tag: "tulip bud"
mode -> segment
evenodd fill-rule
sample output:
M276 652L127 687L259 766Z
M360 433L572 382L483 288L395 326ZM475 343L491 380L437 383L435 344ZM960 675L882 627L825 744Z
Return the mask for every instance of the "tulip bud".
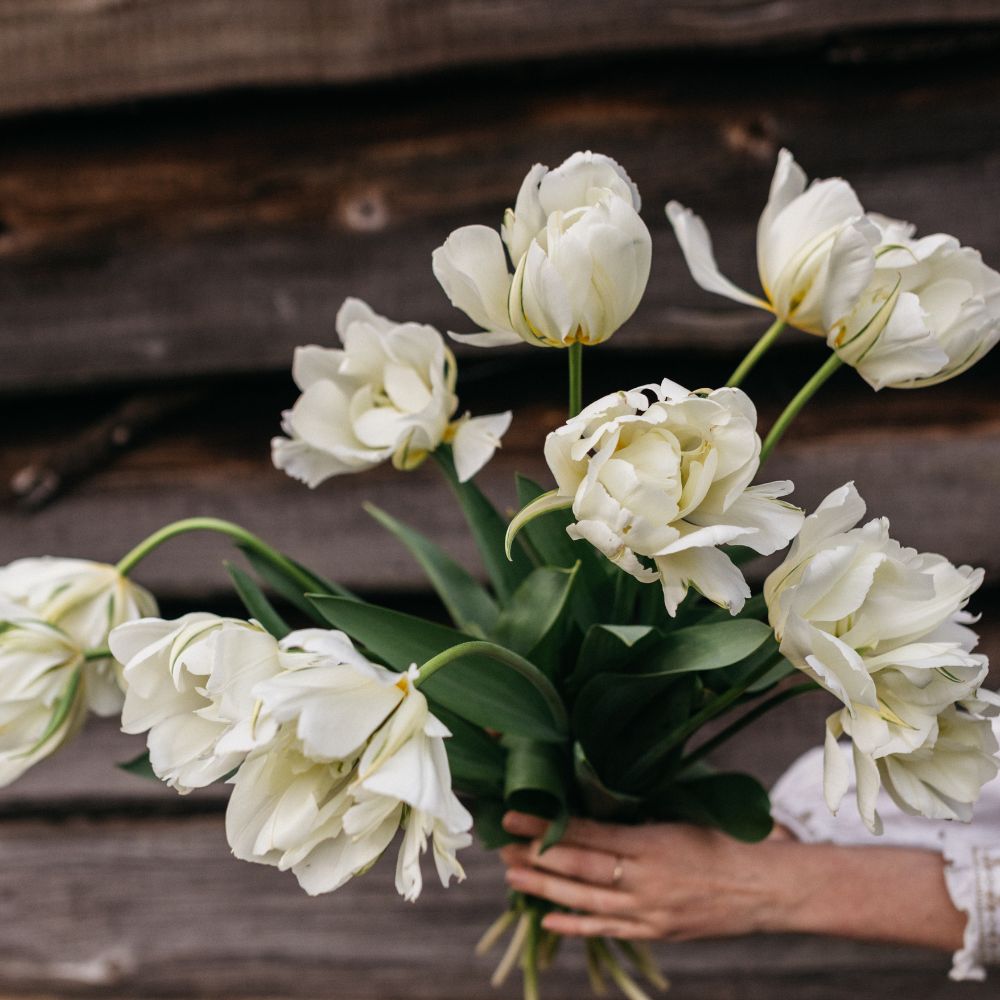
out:
M567 347L574 343L597 344L611 337L634 312L645 289L651 267L651 239L638 213L641 204L637 189L621 166L608 157L588 152L574 154L554 171L537 164L524 179L514 209L507 209L500 234L484 226L468 226L455 231L433 254L433 271L452 303L488 332L466 335L450 334L454 339L480 346L501 346L525 341L535 346ZM507 255L515 270L508 271Z

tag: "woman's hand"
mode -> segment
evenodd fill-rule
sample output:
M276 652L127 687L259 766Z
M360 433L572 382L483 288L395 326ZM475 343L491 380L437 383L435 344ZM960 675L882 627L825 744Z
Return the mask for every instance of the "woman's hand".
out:
M503 826L512 834L533 838L531 843L508 845L499 853L508 867L507 881L514 889L552 901L582 913L551 913L544 919L544 927L559 934L681 940L711 936L737 935L772 929L776 910L793 907L798 899L795 889L775 868L766 850L754 856L763 845L745 845L719 832L685 824L618 825L573 819L560 843L540 855L540 840L548 824L539 818L513 812L506 815Z
M531 839L529 844L510 844L499 853L508 868L507 881L517 891L541 897L577 912L553 912L544 917L543 926L558 934L676 941L764 932L812 932L869 940L900 942L954 950L961 946L965 917L952 904L944 882L942 857L934 852L910 848L800 844L781 828L765 842L747 845L715 830L677 823L628 826L572 819L561 842L540 854L540 841L548 822L513 811L503 818L507 832Z

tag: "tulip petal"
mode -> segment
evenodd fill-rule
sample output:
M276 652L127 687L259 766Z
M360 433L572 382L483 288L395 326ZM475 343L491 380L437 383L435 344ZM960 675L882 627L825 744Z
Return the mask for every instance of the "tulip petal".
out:
M459 481L463 483L469 480L489 462L495 452L501 445L501 439L509 427L512 419L512 411L466 419L459 422L452 443L454 460Z
M467 226L454 231L432 255L433 271L453 305L465 312L476 324L488 331L508 331L512 329L507 306L511 283L511 278L500 237L495 231L484 226Z
M769 303L742 290L721 274L715 260L710 236L702 219L676 201L671 201L666 208L668 218L671 223L687 264L696 283L705 290L744 304L750 305L773 312Z
M679 605L687 594L689 587L693 587L707 599L728 610L733 616L740 611L751 593L741 572L723 552L714 548L701 548L687 550L673 555L655 558L655 562L660 575L666 609L671 616L675 616Z

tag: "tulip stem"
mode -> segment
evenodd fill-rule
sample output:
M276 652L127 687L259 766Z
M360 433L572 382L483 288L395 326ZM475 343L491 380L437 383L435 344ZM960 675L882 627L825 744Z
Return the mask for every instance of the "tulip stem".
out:
M166 541L183 534L195 531L210 531L230 537L239 544L255 552L300 585L306 594L317 590L317 580L299 567L292 561L246 529L234 523L210 517L197 517L177 521L160 529L138 544L119 561L116 567L120 574L127 575L148 555Z
M805 384L781 413L771 428L763 444L760 457L761 464L765 461L803 407L831 376L842 366L843 362L837 354L831 354L826 361Z
M699 711L690 717L687 722L670 734L663 744L654 744L632 764L628 774L634 776L641 776L673 749L681 746L705 724L720 714L743 695L758 681L771 672L780 660L780 653L767 659L741 681L714 697Z
M564 703L555 687L539 669L527 660L502 646L483 640L471 640L448 648L424 662L418 670L415 683L420 687L439 670L467 656L486 656L509 667L529 681L543 698L557 727L563 735L569 732L569 722Z
M783 703L799 695L822 689L817 683L810 681L790 687L774 695L737 719L714 737L702 744L684 758L679 765L679 772L682 772L698 761L709 755L747 726Z
M112 655L110 651L106 646L101 648L91 649L84 651L84 660L87 662L97 661L110 658Z
M726 383L730 387L736 387L740 385L756 364L772 345L785 328L785 321L778 317L747 353Z
M577 416L582 408L582 376L583 344L578 341L571 344L568 349L569 387L569 418Z

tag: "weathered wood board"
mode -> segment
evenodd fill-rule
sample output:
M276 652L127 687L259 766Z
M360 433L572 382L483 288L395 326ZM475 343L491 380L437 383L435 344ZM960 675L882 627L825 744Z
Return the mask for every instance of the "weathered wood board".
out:
M229 858L220 816L126 820L9 821L0 830L1 892L4 919L0 921L0 978L4 991L110 997L334 997L346 1000L468 1000L519 996L516 981L493 993L487 981L493 962L472 955L475 940L503 904L503 884L497 860L472 848L463 854L468 881L447 891L430 883L415 906L400 901L392 888L393 866L389 858L333 896L309 899L289 874ZM947 982L947 957L930 952L802 937L661 946L656 951L679 996L693 1000L763 1000L781 993L811 1000L835 1000L847 996L919 996L928 1000L963 1000L994 995L992 986ZM547 979L546 998L565 1000L587 995L580 953L571 943Z
M870 4L854 0L832 6L819 0L799 0L776 7L759 1L734 3L715 0L670 5L652 0L618 0L612 17L603 3L554 0L541 4L520 0L501 4L448 0L429 5L396 0L284 0L276 4L261 0L95 0L4 0L0 12L0 113L89 104L156 95L264 84L355 83L435 71L556 58L784 44L817 45L831 42L835 57L859 59L871 48L880 49L878 34L890 28L949 30L966 35L998 28L1000 13L990 0L966 0L961 4L930 0L899 4ZM909 46L919 54L928 42Z
M239 522L321 572L354 589L415 591L425 586L422 574L403 548L362 509L366 499L415 525L471 566L479 563L454 501L432 462L405 475L389 467L334 479L312 491L271 467L268 440L277 429L280 402L266 409L253 393L214 407L209 399L179 426L126 455L48 507L34 512L0 506L0 561L41 553L84 556L114 562L146 535L169 521L196 515L215 515ZM797 501L810 510L831 489L852 478L869 501L869 516L889 515L896 537L919 549L944 552L954 561L984 565L994 582L1000 581L1000 545L991 526L1000 484L1000 402L965 392L958 382L926 393L872 394L847 370L827 388L827 405L820 405L792 429L767 469L767 476L795 481ZM541 454L543 435L563 419L557 407L485 399L477 413L513 404L519 412L505 445L479 479L504 510L513 510L515 471L550 482ZM220 561L233 552L228 543L200 535L173 541L144 564L137 575L163 597L182 597L227 589ZM37 458L49 433L7 449L0 458L0 481L8 481L15 470Z
M1000 265L1000 215L981 209L1000 187L1000 76L977 63L952 67L929 87L924 67L865 72L815 66L808 59L788 65L798 84L792 90L754 63L701 74L688 64L554 80L537 89L486 77L461 86L425 84L361 94L351 91L150 108L142 112L5 123L0 130L0 392L44 392L109 383L156 383L165 378L287 370L295 345L332 342L335 312L346 295L360 295L387 315L467 331L471 322L451 307L431 273L430 254L458 224L497 224L532 162L556 164L576 149L593 148L616 156L638 181L654 243L654 266L647 293L635 317L607 349L715 350L733 357L766 327L767 317L703 292L690 279L664 215L665 201L677 197L704 215L714 234L721 263L735 280L756 289L753 234L779 147L789 146L813 177L840 173L854 182L867 207L915 221L923 231L952 231Z

